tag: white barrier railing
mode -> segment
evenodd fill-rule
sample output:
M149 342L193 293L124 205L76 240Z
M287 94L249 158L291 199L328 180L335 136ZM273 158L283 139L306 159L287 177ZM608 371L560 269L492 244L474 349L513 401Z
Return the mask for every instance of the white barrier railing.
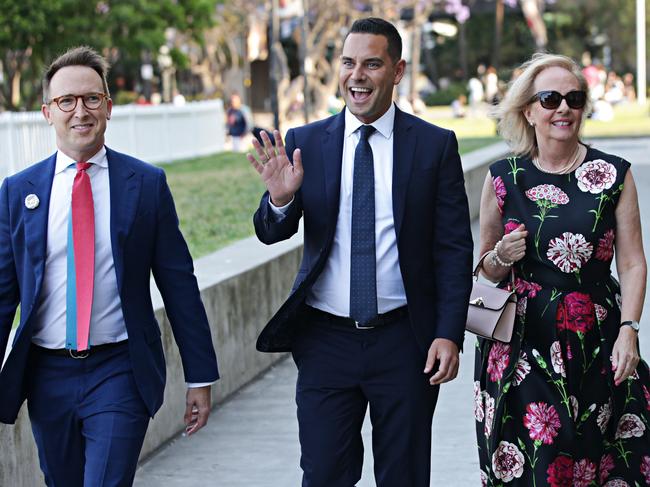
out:
M192 102L180 107L171 105L146 106L132 105L114 106L107 128L106 144L113 149L133 156L151 163L165 163L175 160L201 156L222 151L224 147L225 131L223 102L219 99L210 101ZM54 129L47 124L40 112L5 112L0 115L0 180L48 156L56 150Z

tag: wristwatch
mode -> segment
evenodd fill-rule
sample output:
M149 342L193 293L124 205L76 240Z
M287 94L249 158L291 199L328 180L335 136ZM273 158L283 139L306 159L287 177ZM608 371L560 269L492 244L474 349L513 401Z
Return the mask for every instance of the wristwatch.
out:
M639 322L635 320L630 320L628 321L623 321L621 324L621 326L629 326L638 333L640 328Z

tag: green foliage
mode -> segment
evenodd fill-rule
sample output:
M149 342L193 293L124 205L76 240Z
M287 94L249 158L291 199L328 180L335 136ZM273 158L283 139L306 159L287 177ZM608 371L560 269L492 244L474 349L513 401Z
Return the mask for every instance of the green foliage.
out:
M467 96L467 90L464 82L454 82L449 85L449 87L443 90L439 90L428 95L424 101L429 106L438 106L449 105L461 95Z
M137 99L138 93L134 91L121 90L117 92L115 98L114 96L114 101L116 105L121 105L134 103Z
M116 73L137 73L144 54L156 55L160 46L166 43L165 32L167 28L173 28L200 43L204 30L213 25L216 5L221 0L49 0L45 2L37 0L0 0L0 57L3 67L5 81L0 87L0 106L10 109L32 109L38 106L38 97L40 90L40 79L43 69L57 55L71 47L83 44L93 47L107 56ZM12 91L11 80L21 78L21 93L24 101L18 106L13 106L11 99L16 96ZM187 67L187 60L182 52L174 50L171 55L179 68Z

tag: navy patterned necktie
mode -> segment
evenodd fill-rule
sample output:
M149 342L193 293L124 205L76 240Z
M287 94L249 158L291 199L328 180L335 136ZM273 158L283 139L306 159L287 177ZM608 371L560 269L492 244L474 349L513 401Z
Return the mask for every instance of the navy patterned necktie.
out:
M359 130L360 134L360 139L355 151L352 196L351 247L350 296L350 317L362 325L367 323L377 316L376 265L375 234L375 194L373 158L372 150L368 140L370 136L376 129L370 125L362 125Z

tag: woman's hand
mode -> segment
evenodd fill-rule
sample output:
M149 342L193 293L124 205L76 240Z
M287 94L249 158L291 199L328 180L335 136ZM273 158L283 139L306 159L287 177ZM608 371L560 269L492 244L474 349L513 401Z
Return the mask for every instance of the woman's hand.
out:
M516 262L520 260L524 257L526 250L526 238L528 234L524 224L520 224L515 230L503 236L498 245L497 255L503 262Z
M612 362L612 369L615 373L614 378L615 385L617 386L634 373L639 362L640 358L637 346L637 332L629 326L621 326L619 332L618 337L613 347L611 360Z

